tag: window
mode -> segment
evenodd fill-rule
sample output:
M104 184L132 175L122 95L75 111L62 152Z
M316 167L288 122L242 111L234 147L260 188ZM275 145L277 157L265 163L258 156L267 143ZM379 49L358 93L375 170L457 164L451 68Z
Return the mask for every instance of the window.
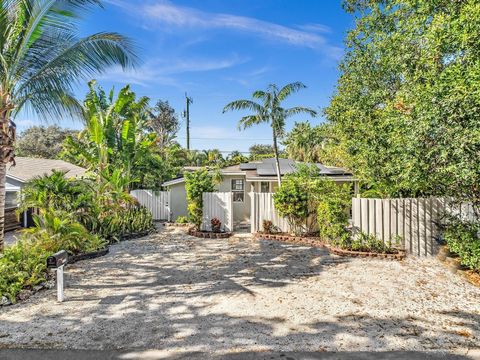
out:
M231 188L233 195L233 201L236 202L244 202L244 180L242 179L234 179L232 180L231 181Z
M269 193L270 191L270 183L268 182L261 182L260 185L260 192L263 193Z

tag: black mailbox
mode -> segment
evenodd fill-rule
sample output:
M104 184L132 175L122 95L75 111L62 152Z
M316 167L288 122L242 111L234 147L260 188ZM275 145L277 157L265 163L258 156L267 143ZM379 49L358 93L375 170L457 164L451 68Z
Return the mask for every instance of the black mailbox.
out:
M47 258L47 268L59 268L59 267L67 264L68 260L68 253L64 250L62 250L58 252Z

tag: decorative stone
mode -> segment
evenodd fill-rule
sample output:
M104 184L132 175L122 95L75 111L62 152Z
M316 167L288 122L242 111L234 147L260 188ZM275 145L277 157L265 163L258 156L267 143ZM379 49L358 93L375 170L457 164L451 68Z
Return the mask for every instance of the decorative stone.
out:
M26 300L34 293L30 290L22 290L17 296L18 299L22 301Z
M0 300L0 306L7 306L12 304L12 303L6 296L2 296Z

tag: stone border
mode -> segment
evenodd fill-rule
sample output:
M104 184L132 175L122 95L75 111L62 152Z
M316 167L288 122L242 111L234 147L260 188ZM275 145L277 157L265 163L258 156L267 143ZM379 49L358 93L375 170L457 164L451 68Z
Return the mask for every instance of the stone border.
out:
M94 252L87 253L78 255L73 255L68 257L68 264L73 264L79 261L101 257L106 255L110 252L108 246L107 248Z
M355 257L374 257L388 259L399 260L403 260L406 256L406 252L403 250L398 250L398 253L392 254L382 253L364 252L340 249L341 248L334 247L320 240L320 238L312 237L299 237L281 234L271 234L255 233L254 236L257 239L261 239L281 241L292 243L300 245L306 245L316 247L323 247L328 249L332 253L340 256Z
M210 232L205 232L199 231L192 229L190 229L188 233L190 236L194 236L194 237L206 239L210 238L215 239L223 239L231 237L234 234L230 232L222 232L218 233Z

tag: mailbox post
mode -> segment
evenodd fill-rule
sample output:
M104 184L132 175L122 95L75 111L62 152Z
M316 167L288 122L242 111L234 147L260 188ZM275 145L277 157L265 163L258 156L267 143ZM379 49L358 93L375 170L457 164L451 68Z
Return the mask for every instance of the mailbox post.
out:
M68 253L63 250L58 252L47 258L47 268L56 270L57 286L57 299L60 303L64 301L64 274L63 270L68 261Z

